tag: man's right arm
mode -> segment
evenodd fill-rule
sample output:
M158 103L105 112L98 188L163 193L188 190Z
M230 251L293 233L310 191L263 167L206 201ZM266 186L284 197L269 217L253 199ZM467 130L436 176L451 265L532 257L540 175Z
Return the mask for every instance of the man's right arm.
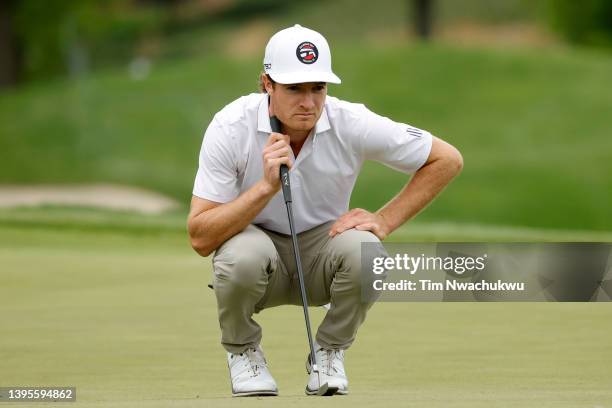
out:
M276 192L262 180L231 202L223 204L200 198L196 196L192 197L188 226L192 246L196 252L203 256L207 256L227 240L245 228L267 204Z
M262 153L264 177L249 189L232 201L225 203L220 203L193 196L188 221L188 229L192 246L197 253L203 256L209 255L227 240L247 227L280 189L280 179L279 175L281 163L291 167L291 161L289 157L289 140L288 136L276 133L272 133Z

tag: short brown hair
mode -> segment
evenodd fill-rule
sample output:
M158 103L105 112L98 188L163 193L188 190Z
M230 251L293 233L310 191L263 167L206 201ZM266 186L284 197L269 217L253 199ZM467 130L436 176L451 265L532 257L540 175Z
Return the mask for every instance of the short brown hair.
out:
M258 85L260 92L264 93L268 93L267 92L265 88L264 83L262 79L262 75L265 75L268 79L274 86L275 82L269 75L264 73L265 72L261 72L261 73L258 80Z

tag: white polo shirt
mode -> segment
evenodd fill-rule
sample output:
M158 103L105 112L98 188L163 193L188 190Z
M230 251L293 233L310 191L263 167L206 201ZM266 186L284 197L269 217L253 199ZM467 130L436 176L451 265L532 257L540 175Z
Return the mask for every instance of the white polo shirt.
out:
M350 103L328 95L321 116L296 158L292 157L293 166L290 171L295 226L297 233L308 230L321 224L339 218L348 208L351 193L364 160L375 160L406 174L414 173L425 163L431 150L432 136L429 132L402 123L398 123L369 111L363 104ZM193 191L194 196L220 203L231 202L263 178L262 151L271 132L268 110L268 94L261 93L247 95L232 102L215 115L205 133L199 157L199 165ZM264 228L285 234L290 234L287 213L281 190L251 222Z

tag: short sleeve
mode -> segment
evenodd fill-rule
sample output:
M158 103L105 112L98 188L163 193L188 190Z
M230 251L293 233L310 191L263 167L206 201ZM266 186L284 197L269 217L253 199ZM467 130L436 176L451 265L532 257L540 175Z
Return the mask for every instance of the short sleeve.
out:
M363 126L360 130L362 155L364 160L374 160L394 169L408 174L413 173L425 164L430 154L432 143L432 135L427 131L402 123L396 122L372 112L362 105L362 111L359 115L359 123Z
M193 195L205 199L216 202L225 203L233 200L239 195L238 178L238 173L236 157L236 151L232 146L232 139L224 131L221 125L214 118L205 133L202 144L199 157L199 165L195 180L193 191Z

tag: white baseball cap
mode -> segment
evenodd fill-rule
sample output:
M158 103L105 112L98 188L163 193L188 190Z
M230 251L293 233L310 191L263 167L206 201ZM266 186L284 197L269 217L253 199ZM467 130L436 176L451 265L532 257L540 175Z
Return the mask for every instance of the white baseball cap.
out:
M263 64L265 73L269 75L274 81L283 84L287 84L311 82L321 82L341 84L340 78L333 73L331 67L331 55L329 46L326 40L320 33L297 24L292 27L281 30L271 37L266 47Z

